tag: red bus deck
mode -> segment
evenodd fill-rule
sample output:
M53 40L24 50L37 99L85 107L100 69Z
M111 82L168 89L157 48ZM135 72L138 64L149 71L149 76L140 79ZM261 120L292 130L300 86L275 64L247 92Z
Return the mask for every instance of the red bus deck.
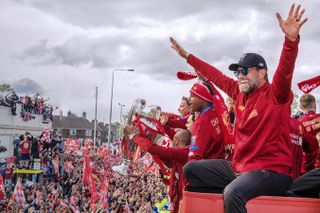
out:
M283 197L269 196L260 196L256 198L249 201L246 206L249 213L320 213L320 199L302 198ZM224 213L224 210L222 194L203 193L199 193L189 192L185 191L183 197L181 211L183 213Z

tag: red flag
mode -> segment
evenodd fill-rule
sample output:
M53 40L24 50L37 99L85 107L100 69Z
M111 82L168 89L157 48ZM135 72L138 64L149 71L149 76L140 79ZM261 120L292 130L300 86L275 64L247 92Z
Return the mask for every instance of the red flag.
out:
M100 199L104 208L108 208L108 204L106 200L106 197L108 192L109 186L108 181L106 177L106 174L105 174L102 179L101 181L100 188L101 190Z
M83 171L82 184L85 185L89 185L89 170L91 170L90 167L89 157L88 155L84 155Z
M300 90L304 92L304 93L308 93L312 91L314 89L320 85L320 76L319 76L312 78L301 82L297 84Z
M15 163L16 161L16 157L15 156L12 156L8 157L4 158L4 159L7 164L11 163Z
M99 199L99 197L94 180L92 174L92 168L91 170L89 155L84 155L83 173L82 181L83 185L87 185L89 186L89 190L91 194L91 198L90 202L91 206Z
M4 200L5 197L4 184L2 175L0 173L0 200Z
M68 138L67 138L64 146L65 152L65 153L69 154L71 151L76 152L79 150L81 145L79 140Z
M15 200L17 205L22 206L20 207L24 207L26 203L25 196L23 191L23 187L21 182L21 178L19 177L17 181L16 185L14 189L14 191L12 195L11 200Z

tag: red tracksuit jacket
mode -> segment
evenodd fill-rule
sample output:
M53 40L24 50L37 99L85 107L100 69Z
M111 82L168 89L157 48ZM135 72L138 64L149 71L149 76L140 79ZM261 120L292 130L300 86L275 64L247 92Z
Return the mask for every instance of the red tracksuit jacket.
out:
M291 85L295 61L297 56L299 39L295 41L291 41L285 38L279 64L275 72L272 83L267 82L262 86L255 89L251 94L247 95L240 93L237 81L224 75L216 68L204 62L192 55L189 55L187 62L236 101L235 110L236 117L235 130L235 150L233 158L233 169L237 172L245 172L255 170L270 170L284 174L291 175L292 169L292 157L289 132L290 106L293 96L291 92Z
M292 178L295 179L302 174L311 170L315 168L315 164L317 157L319 147L317 141L315 137L306 132L303 126L297 119L291 118L290 121L290 126L291 148L293 157L293 161Z
M213 159L224 159L225 155L223 135L222 131L215 109L211 107L206 109L200 113L193 124L191 135L191 143L189 147L189 160Z

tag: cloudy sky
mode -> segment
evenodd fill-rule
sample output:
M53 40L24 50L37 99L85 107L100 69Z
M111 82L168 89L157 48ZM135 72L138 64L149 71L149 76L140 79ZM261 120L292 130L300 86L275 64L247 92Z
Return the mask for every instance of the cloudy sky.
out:
M108 121L109 116L111 81L112 70L118 68L134 68L134 72L115 72L113 112L113 121L119 121L120 108L117 103L125 104L124 112L128 111L133 100L138 97L147 99L147 105L161 105L164 111L176 112L181 96L186 95L193 82L183 82L176 79L177 70L192 70L170 47L168 36L173 36L190 52L212 64L231 76L227 68L230 63L237 61L242 54L248 52L257 52L265 57L271 77L277 65L284 37L278 25L275 13L279 12L286 17L292 1L282 0L240 0L236 1L226 0L164 0L160 1L142 0L1 0L0 15L1 38L0 43L0 83L8 83L14 87L18 93L35 94L38 90L53 105L59 107L65 114L69 110L79 115L85 110L90 120L94 115L95 87L99 87L98 110L98 120ZM301 3L306 10L305 16L310 19L302 28L300 48L292 88L300 95L296 85L297 82L319 75L320 69L320 25L319 0L307 0L294 3ZM312 93L320 95L319 88Z

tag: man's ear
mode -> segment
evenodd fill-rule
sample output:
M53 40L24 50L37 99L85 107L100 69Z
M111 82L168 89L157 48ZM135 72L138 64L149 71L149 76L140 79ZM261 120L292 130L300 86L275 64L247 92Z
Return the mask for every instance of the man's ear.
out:
M316 108L316 101L315 103L314 101L313 106L314 111L316 111L317 106Z
M259 80L265 80L266 79L267 71L266 69L262 69L258 71L259 76Z

